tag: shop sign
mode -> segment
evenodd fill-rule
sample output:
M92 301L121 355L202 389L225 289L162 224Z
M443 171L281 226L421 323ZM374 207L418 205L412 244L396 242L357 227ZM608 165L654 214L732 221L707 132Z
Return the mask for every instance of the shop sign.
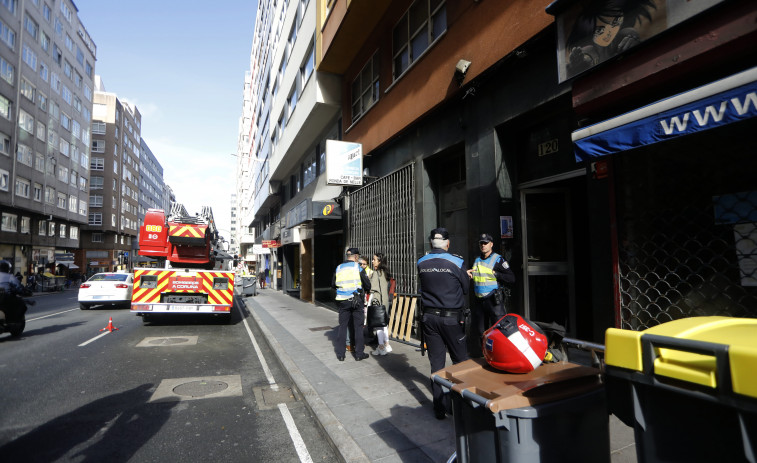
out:
M252 253L255 254L269 254L270 252L269 248L263 246L262 244L260 245L256 244L252 246Z
M590 0L556 0L547 7L547 12L556 16L557 29L558 65L559 82L563 82L625 52L718 4L725 0L670 1L658 0L645 0L617 2Z
M339 204L335 202L330 202L312 201L312 219L341 219L342 215L341 208Z
M289 228L293 227L306 221L312 219L312 216L308 216L309 208L308 209L309 200L307 199L299 203L286 214L286 226ZM282 231L282 237L286 230Z
M326 181L328 185L345 185L362 186L363 182L362 173L363 167L362 144L335 140L326 140Z
M265 248L276 248L281 246L281 243L277 240L263 240L262 243L262 247Z

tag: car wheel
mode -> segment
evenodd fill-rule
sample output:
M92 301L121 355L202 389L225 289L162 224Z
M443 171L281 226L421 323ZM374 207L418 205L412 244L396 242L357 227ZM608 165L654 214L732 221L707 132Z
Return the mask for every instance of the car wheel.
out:
M91 307L89 306L91 305L83 303L79 303L81 311L82 310L87 310Z

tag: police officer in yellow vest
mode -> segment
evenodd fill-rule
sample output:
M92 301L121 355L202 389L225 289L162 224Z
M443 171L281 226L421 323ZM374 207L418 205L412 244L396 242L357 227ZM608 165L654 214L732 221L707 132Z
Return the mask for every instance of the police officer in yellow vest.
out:
M483 333L487 329L507 313L503 304L504 296L500 285L504 283L511 283L515 282L515 276L506 260L498 254L493 252L493 239L488 233L480 234L479 241L480 256L476 258L472 268L466 272L473 279L474 291L471 334L474 339L479 339L478 346L480 350ZM479 354L477 349L472 354ZM476 333L479 338L473 337Z
M349 248L346 252L346 261L337 267L331 285L336 289L336 300L338 309L339 325L336 348L336 354L339 361L344 361L345 357L347 329L351 322L354 328L355 356L356 360L360 361L369 357L364 351L364 340L363 335L365 294L369 292L371 287L370 280L357 262L359 255L358 248Z

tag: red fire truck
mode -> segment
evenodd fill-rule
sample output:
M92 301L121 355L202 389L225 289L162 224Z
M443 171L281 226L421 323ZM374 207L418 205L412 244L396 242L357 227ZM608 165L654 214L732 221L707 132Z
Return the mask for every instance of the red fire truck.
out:
M160 209L149 209L140 228L138 253L161 263L161 268L135 268L131 308L132 312L142 317L145 323L154 314L213 314L231 320L235 272L227 270L230 256L223 250L210 206L203 207L201 213L191 216L181 204L174 203L168 216Z

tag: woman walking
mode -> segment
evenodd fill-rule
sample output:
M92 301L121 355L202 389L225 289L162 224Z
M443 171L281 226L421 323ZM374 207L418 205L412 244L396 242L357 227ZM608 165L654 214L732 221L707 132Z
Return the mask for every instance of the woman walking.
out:
M372 261L373 271L370 277L372 302L375 301L384 306L389 312L389 283L391 276L387 264L386 256L382 253L377 253L373 255ZM393 350L388 343L388 327L376 328L378 341L378 345L371 355L385 355Z

